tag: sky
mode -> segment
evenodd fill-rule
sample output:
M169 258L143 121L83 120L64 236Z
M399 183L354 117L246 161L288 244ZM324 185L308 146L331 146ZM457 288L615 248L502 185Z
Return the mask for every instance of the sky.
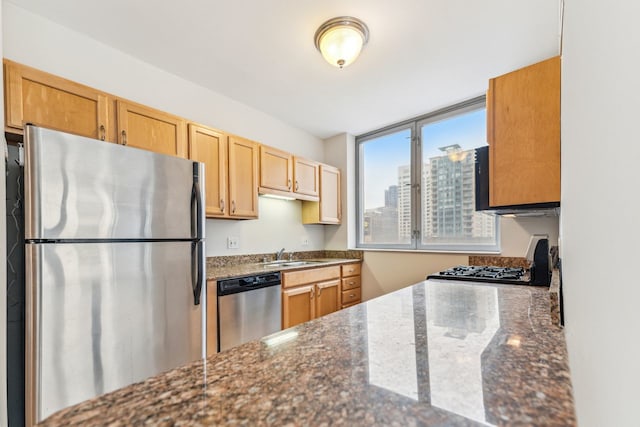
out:
M411 129L407 128L394 133L366 141L363 145L363 169L365 194L364 207L367 209L384 206L384 190L390 186L397 184L398 166L409 165L410 161L411 141L410 143ZM423 159L439 156L444 153L437 148L459 143L463 150L486 145L486 121L485 110L482 109L428 124L422 127Z

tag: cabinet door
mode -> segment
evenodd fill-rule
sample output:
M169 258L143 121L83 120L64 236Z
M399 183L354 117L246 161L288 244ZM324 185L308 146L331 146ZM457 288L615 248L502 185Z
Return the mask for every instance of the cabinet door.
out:
M108 95L93 89L56 76L5 60L4 64L5 92L5 115L7 131L11 133L22 133L23 125L27 123L97 139L113 141L112 121L113 113L113 101Z
M117 100L118 143L163 154L183 157L187 157L186 123L184 119L141 105L122 100Z
M310 196L304 199L317 201L319 196L319 164L316 162L297 157L294 157L294 185L293 190L297 195Z
M487 136L489 143L490 206L503 206L538 203L558 202L560 198L560 57L556 57L490 80L487 98Z
M341 307L340 279L330 281L324 282L316 284L315 315L317 317L323 316L338 311Z
M339 224L341 221L341 204L340 181L340 170L331 166L321 165L320 168L320 219L319 223Z
M315 296L315 285L309 285L290 289L286 289L282 291L282 295L283 299L282 303L283 315L282 323L283 329L312 320L315 316L315 306L314 302Z
M268 146L260 145L260 187L267 189L278 190L284 192L291 192L293 183L292 176L292 156L288 153Z
M227 200L227 137L224 133L217 130L194 124L189 124L189 158L205 164L206 186L205 184L206 198L206 217L212 217L221 216L225 215Z
M258 218L258 144L249 140L235 136L230 135L228 139L229 147L229 197L230 201L229 214L231 217L254 218Z

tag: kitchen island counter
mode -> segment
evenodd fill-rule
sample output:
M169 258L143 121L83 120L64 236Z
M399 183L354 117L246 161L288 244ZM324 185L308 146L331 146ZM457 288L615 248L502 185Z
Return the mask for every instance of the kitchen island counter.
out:
M208 425L231 424L262 425L488 425L575 425L576 421L563 331L550 323L548 289L528 286L495 285L429 280L209 357L205 362L196 362L63 410L47 418L41 425Z

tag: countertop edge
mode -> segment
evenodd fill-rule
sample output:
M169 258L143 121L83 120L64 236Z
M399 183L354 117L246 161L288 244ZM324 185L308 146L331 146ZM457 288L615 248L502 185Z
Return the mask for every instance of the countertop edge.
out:
M352 258L348 259L330 258L321 258L310 260L320 262L299 266L279 266L271 267L258 263L243 264L226 267L216 267L207 270L207 281L225 279L233 277L239 277L263 273L284 272L320 268L330 266L354 263L362 263L363 259Z

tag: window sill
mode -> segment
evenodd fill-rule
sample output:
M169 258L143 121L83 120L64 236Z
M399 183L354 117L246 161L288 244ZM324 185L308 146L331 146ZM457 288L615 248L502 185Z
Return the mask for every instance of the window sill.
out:
M452 250L444 250L422 249L410 249L388 248L355 247L350 249L365 252L399 252L403 253L442 254L467 255L501 255L501 250L493 251L476 251L462 250L458 251Z

